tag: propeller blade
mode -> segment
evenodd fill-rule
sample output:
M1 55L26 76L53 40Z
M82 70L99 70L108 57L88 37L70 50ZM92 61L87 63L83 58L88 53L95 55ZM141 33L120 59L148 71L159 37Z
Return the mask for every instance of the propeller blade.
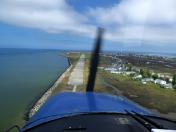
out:
M89 92L93 92L94 88L95 81L96 77L97 69L99 61L99 55L101 47L102 39L103 34L104 30L103 28L98 28L96 41L95 42L95 46L91 56L91 61L90 66L89 75L86 91Z

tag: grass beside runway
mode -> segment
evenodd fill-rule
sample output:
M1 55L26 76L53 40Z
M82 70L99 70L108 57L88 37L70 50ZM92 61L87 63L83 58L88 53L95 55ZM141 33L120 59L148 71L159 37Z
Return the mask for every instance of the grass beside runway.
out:
M99 73L104 79L106 82L116 87L117 89L121 91L124 96L137 103L147 108L156 110L163 114L164 114L164 116L168 117L169 116L171 118L176 119L176 110L176 92L175 90L165 89L155 84L151 83L145 84L145 85L138 81L136 81L127 76L112 74L107 72L103 70L102 69ZM172 116L166 115L165 114L169 114L167 113L171 113Z
M133 101L146 108L159 111L163 116L168 117L174 119L176 119L176 92L175 90L165 89L162 88L157 85L150 83L144 85L140 82L134 80L127 76L112 74L103 70L99 69L97 75L94 91L97 92L110 94L117 95L122 95ZM86 90L86 87L88 78L89 70L90 58L90 54L85 53L85 57L84 74L83 72L84 78L83 85L77 87L77 92L81 92ZM68 89L73 89L66 83L68 82L69 74L64 78L63 82L58 86L58 87L54 93L59 92ZM78 60L80 56L80 54L71 53L69 57L73 66L74 67ZM112 88L107 85L105 85L105 82L115 87ZM71 72L72 71L68 72L71 73ZM101 61L100 64L102 63Z

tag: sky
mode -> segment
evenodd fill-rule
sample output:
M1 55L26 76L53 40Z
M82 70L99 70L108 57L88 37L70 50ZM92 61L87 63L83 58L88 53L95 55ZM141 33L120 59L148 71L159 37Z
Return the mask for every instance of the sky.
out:
M62 49L85 50L90 50L92 48L96 34L97 27L101 27L105 29L103 45L103 50L124 51L161 52L176 53L176 0L0 0L0 48L23 48L46 49Z

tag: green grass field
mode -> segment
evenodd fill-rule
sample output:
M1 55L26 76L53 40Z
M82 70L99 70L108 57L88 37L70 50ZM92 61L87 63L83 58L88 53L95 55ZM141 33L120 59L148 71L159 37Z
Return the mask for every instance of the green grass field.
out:
M114 85L115 87L121 91L122 91L123 95L134 101L147 108L154 109L155 109L162 113L167 113L172 112L176 113L176 90L165 89L155 84L151 83L145 84L145 85L138 81L133 80L129 77L121 75L112 74L102 70L101 69L100 74L104 79L104 80L110 84Z

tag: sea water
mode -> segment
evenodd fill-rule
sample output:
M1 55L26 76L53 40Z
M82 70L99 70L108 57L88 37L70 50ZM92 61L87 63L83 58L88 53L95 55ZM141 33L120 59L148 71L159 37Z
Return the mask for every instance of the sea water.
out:
M35 98L37 96L50 87L56 80L68 67L68 63L67 58L59 55L63 53L63 51L49 50L37 50L17 49L0 49L0 131L1 131L10 126L14 124L18 124L22 125L24 122L24 114L28 106Z

